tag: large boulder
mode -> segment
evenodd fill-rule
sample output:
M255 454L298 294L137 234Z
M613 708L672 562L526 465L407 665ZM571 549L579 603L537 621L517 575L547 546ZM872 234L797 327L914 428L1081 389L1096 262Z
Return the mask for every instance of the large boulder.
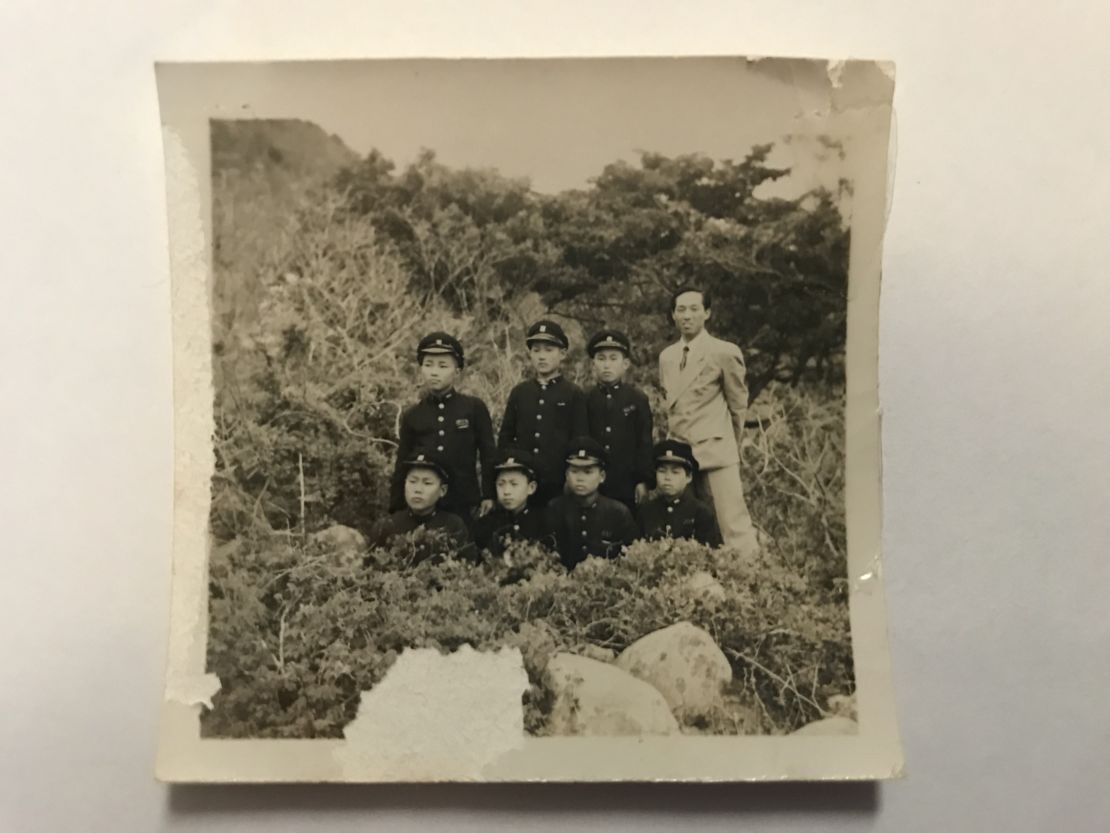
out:
M554 704L549 717L548 727L552 734L605 736L662 735L679 733L679 727L665 700L659 691L612 665L585 657L559 652L548 663L545 670L545 683L554 695Z
M854 720L841 716L833 716L808 723L791 734L798 736L847 735L857 734L858 726Z
M720 707L722 703L722 686L732 680L732 669L726 657L707 632L688 622L682 622L653 632L636 641L617 657L615 665L651 685L661 693L674 712L682 716L706 714Z

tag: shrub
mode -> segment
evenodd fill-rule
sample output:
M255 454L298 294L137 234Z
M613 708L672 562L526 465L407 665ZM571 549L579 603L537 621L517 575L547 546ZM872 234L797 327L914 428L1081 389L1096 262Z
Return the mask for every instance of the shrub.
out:
M734 667L734 701L758 712L760 732L786 732L822 715L828 697L853 691L846 607L816 599L805 579L780 557L770 553L747 565L730 549L713 550L689 541L636 542L617 561L587 560L569 575L552 554L532 545L516 544L503 559L474 564L451 558L410 564L411 542L402 539L372 553L371 567L291 536L246 538L214 549L211 561L211 601L208 661L223 686L201 723L206 737L338 737L356 712L360 693L380 681L405 647L431 648L448 653L467 643L480 651L507 645L520 648L531 685L523 699L526 729L543 735L552 697L543 685L542 670L554 652L600 646L619 652L644 634L679 621L690 621L711 633ZM707 571L726 589L725 599L714 602L687 585L691 574ZM738 723L724 715L714 730L735 731Z

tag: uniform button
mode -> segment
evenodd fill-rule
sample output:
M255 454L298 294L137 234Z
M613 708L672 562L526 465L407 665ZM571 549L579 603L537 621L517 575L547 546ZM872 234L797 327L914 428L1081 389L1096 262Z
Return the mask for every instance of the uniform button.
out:
M668 513L669 512L673 512L673 507L669 506L667 508Z
M538 400L538 404L541 405L545 404L544 400L542 398Z
M587 534L586 530L582 530L581 534L582 536L586 536Z
M443 422L445 418L443 415L438 416L438 422Z
M538 454L539 452L539 448L534 448L532 452Z
M611 432L611 428L610 426L606 426L606 429L605 429L607 433Z
M445 431L441 429L438 433L441 436L445 435Z
M536 432L535 434L535 438L539 439L541 435L540 432Z
M536 417L537 421L542 420L542 415L537 415Z
M445 448L441 445L436 447L438 451L443 451L444 449Z
M441 402L441 403L438 404L439 409L443 409L445 408L445 404Z
M612 395L610 394L606 394L606 398L609 399L613 398L612 397Z
M520 530L520 526L518 525L514 525L513 528L514 531L518 531Z
M606 451L609 451L610 449L610 445L606 444L604 447Z

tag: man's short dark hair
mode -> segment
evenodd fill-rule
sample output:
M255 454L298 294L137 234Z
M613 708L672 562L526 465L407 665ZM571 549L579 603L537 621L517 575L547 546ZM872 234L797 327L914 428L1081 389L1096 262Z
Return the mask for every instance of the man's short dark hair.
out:
M674 313L678 298L682 295L691 292L697 293L701 296L703 305L706 310L711 309L711 299L709 291L701 286L691 285L684 285L675 290L672 294L670 311Z

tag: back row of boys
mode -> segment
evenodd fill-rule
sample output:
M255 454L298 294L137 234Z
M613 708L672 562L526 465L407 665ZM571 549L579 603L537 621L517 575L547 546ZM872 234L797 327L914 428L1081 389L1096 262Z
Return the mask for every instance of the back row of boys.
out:
M585 393L559 373L570 343L557 322L539 320L527 330L526 343L535 378L520 383L511 390L495 449L491 417L482 399L457 392L453 386L465 363L462 345L448 333L434 332L420 340L416 355L427 393L402 415L396 468L391 481L390 516L378 533L378 543L421 527L446 531L460 549L488 550L499 555L509 541L517 539L552 543L569 569L590 555L613 558L635 538L686 537L717 547L722 541L713 510L695 498L690 485L698 465L689 445L672 439L652 445L653 418L646 394L623 379L630 365L630 341L623 333L608 329L596 333L586 345L598 383ZM659 486L655 497L648 498L652 484Z

